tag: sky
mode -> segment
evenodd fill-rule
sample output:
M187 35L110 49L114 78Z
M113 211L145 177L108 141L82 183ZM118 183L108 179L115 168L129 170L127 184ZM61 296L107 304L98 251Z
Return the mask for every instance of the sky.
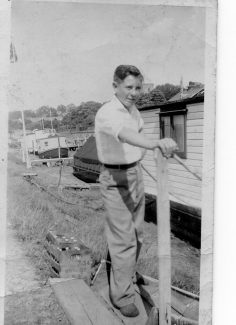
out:
M11 92L10 110L27 109L36 109L44 104L55 107L61 104L66 105L72 103L76 105L89 100L104 102L110 99L113 94L112 81L114 69L120 64L129 64L136 65L144 75L145 81L154 85L168 83L179 84L182 75L184 86L190 81L204 82L205 16L205 8L195 7L186 7L139 5L126 5L79 3L39 2L30 2L20 0L12 2L12 40L15 46L18 59L16 63L11 64Z

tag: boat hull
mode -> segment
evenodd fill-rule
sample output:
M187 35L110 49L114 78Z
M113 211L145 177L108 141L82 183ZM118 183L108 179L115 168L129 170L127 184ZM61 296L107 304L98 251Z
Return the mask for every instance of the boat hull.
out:
M59 158L59 148L56 148L52 149L39 153L39 158L42 159L48 159ZM60 148L60 158L67 158L68 156L68 148Z

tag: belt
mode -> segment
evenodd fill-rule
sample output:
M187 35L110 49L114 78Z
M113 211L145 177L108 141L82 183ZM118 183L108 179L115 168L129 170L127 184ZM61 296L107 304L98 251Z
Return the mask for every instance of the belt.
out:
M127 164L123 164L119 165L113 164L103 164L104 167L114 169L118 169L125 170L133 167L137 165L137 162L133 162L135 163Z

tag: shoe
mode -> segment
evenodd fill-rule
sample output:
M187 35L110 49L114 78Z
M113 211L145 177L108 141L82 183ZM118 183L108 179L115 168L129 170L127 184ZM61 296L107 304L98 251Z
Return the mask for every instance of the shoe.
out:
M120 310L121 314L127 317L137 317L139 315L139 311L134 303L130 303L132 304L129 304L120 308Z
M136 279L135 283L138 285L149 285L149 281L143 277L140 273L136 272Z

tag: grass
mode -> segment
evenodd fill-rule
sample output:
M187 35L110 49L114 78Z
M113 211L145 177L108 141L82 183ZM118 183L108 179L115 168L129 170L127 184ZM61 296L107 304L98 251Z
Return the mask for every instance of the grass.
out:
M46 192L41 191L34 186L24 180L20 173L25 172L25 168L17 157L13 154L9 154L8 175L8 219L16 229L20 240L25 242L27 250L27 254L31 257L35 264L38 274L43 282L46 281L50 273L47 264L43 247L46 234L49 229L55 229L60 232L67 233L81 238L87 246L92 249L94 266L103 256L106 245L104 234L104 219L105 213L101 196L99 190L71 191L64 190L61 194L68 201L75 204L67 204L55 199ZM172 284L181 288L195 293L199 293L200 257L200 251L172 235L171 239L172 251ZM156 225L145 223L144 228L145 238L138 264L138 269L142 273L158 279L158 274L157 267L158 263L157 252ZM76 219L78 226L76 227L65 219L65 215L69 215ZM50 178L40 180L42 185L50 185ZM49 188L53 193L58 195L57 188ZM41 167L35 167L39 171Z

